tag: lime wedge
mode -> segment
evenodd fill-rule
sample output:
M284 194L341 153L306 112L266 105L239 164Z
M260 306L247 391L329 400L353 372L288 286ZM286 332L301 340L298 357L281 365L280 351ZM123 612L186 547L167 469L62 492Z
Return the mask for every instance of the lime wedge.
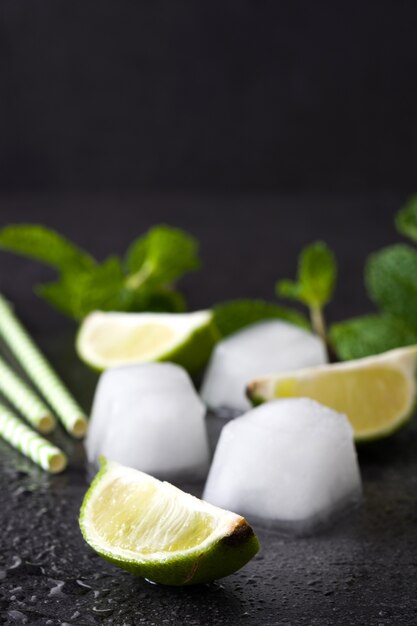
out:
M85 496L80 515L80 527L86 541L97 553L117 566L155 582L170 585L188 585L207 582L231 574L249 561L259 549L257 537L244 518L236 514L216 507L182 491L168 483L160 481L142 472L103 460L101 468Z
M181 314L149 313L122 313L97 311L88 315L83 322L79 331L76 344L77 351L81 359L94 368L101 370L112 367L141 362L154 361L171 361L181 365L191 372L197 371L205 365L218 338L211 311L205 311Z
M252 381L247 388L248 395L254 404L277 398L298 397L306 397L311 398L339 412L346 414L352 424L356 441L375 439L389 435L400 427L411 417L416 404L417 386L416 374L417 368L417 345L393 350L379 355L342 363L326 365L291 372L265 376Z

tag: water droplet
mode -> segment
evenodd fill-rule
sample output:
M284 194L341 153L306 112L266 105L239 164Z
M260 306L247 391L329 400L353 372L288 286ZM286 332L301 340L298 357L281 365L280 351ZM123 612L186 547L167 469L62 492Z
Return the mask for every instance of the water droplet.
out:
M12 610L7 612L7 614L10 619L15 622L22 623L27 623L27 616L23 613L20 611L16 610Z
M84 595L91 590L91 586L78 579L74 580L70 579L65 581L62 590L63 594L68 595Z
M113 608L105 607L97 607L93 606L92 611L98 615L107 616L111 615L114 611L114 609Z
M13 558L12 563L9 567L8 570L10 572L17 569L18 568L22 565L22 559L18 556L16 555L11 558Z
M76 582L77 585L88 590L88 591L92 589L92 587L86 583L79 579L77 579Z
M14 555L12 563L7 569L7 575L11 575L11 576L20 574L35 575L42 575L46 572L41 565L27 561L22 561L21 557Z
M94 590L94 598L96 599L100 597L105 597L109 594L111 590L107 588L105 588L98 590Z
M105 572L96 572L90 577L94 580L98 580L100 579L112 577L112 575Z
M32 494L31 490L24 486L19 486L18 488L14 490L13 495L17 497L21 496L25 496L32 495Z
M49 594L47 595L51 596L64 597L66 593L63 593L63 588L65 584L65 582L64 581L56 580L51 578L47 581L55 584L54 585L50 590Z

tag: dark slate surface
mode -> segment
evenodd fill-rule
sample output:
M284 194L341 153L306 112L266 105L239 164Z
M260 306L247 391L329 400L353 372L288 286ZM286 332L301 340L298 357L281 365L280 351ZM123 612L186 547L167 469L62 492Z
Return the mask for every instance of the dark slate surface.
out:
M0 441L0 624L76 625L224 625L392 626L417 624L417 426L415 421L390 439L360 448L359 453L364 486L364 505L321 533L308 538L288 538L257 528L263 547L258 556L241 571L221 581L197 588L171 589L153 585L109 565L93 553L82 540L76 517L88 483L82 444L75 443L60 431L53 438L69 452L72 461L68 472L52 478ZM118 201L120 228L110 231L111 218L103 212L99 237L95 220L104 201L79 199L73 211L54 214L47 206L71 206L71 201L40 199L24 203L17 199L2 200L0 216L5 222L20 219L46 221L83 240L100 255L121 248L136 230L160 219L187 226L201 236L208 266L203 283L195 277L186 283L192 306L202 306L205 298L221 298L228 284L231 294L269 295L275 278L294 268L296 249L305 238L329 237L341 260L341 276L351 279L340 285L337 300L331 312L335 317L360 312L366 304L358 274L365 252L396 239L392 226L392 206L398 206L398 199L380 196L371 198L281 199L193 201L201 209L213 204L223 216L223 230L211 226L205 210L193 217L191 200L186 200L171 220L166 206L181 205L180 201L158 199ZM2 256L1 288L16 301L21 314L70 388L88 409L96 378L75 357L71 327L30 296L30 286L46 274L36 266ZM236 259L224 245L231 236L234 250L241 250L239 270L235 269ZM213 442L221 424L215 418L208 419ZM244 273L254 255L256 242L258 249L257 277L253 268ZM154 208L134 217L129 208L135 205ZM238 215L240 219L239 242L232 237ZM81 228L82 207L92 209ZM276 247L260 246L261 237L271 246L275 233ZM307 209L316 206L315 220ZM202 489L199 485L191 487L195 493ZM274 206L280 208L274 218Z

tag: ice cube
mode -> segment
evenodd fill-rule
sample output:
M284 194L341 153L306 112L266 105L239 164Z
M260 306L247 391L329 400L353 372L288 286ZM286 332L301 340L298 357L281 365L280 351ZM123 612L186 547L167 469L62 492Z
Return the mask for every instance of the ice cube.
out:
M95 395L86 444L87 455L90 463L96 463L100 455L164 479L199 479L206 475L209 463L209 449L205 421L205 407L198 396L186 371L177 365L166 363L147 363L109 369L101 375Z
M294 325L278 320L270 320L252 325L234 334L217 344L213 353L204 378L201 390L201 396L210 409L222 413L226 409L233 409L237 412L248 410L251 406L245 395L245 385L254 378L274 372L286 371L323 364L327 361L326 351L322 340L315 335Z
M309 399L302 398L271 401L228 423L222 430L207 481L203 498L216 505L231 510L247 517L248 521L275 527L284 531L301 534L310 532L348 507L361 499L361 479L353 439L353 432L347 417Z

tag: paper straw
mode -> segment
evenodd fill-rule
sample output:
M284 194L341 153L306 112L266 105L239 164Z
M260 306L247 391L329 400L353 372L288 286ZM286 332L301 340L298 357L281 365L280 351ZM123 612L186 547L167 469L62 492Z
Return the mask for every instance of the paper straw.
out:
M13 312L7 301L0 294L0 333L31 379L51 406L68 432L78 438L84 436L87 426L87 421L83 411L65 387L39 349L35 344Z
M37 396L27 384L23 382L0 356L0 390L3 394L14 406L30 423L34 427L41 432L46 434L52 432L56 425L56 421L46 404Z
M64 470L67 464L67 459L64 453L58 448L36 433L29 427L27 426L3 405L0 404L0 436L11 445L33 461L42 468L52 473L58 473Z

